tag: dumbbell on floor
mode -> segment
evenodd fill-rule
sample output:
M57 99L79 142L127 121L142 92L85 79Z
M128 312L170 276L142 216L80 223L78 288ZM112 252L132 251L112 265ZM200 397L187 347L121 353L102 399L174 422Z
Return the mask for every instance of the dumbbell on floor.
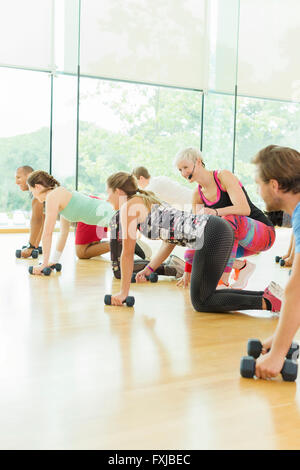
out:
M253 378L255 375L256 362L254 358L250 356L245 356L241 358L240 369L241 376L245 378ZM282 370L280 372L284 381L292 382L296 380L297 376L298 368L298 364L290 359L285 359L285 361Z
M155 273L151 273L149 276L145 276L147 280L151 282L152 283L156 283L158 280L158 274L154 272ZM132 275L131 282L134 283L136 282L136 277L137 273L133 273Z
M250 339L248 340L247 351L248 355L251 356L256 359L259 357L262 351L262 344L260 340L256 339ZM299 358L299 344L294 342L291 345L289 350L286 356L287 359L292 359L294 360Z
M134 305L135 301L134 297L132 296L127 296L123 303L127 303L125 304L129 307L132 307ZM105 305L111 305L111 295L105 295L104 300Z
M42 271L42 272L45 276L49 276L54 269L58 272L60 272L62 269L62 265L59 263L57 263L50 266L45 267ZM34 266L29 266L28 270L30 274L33 274L33 270Z

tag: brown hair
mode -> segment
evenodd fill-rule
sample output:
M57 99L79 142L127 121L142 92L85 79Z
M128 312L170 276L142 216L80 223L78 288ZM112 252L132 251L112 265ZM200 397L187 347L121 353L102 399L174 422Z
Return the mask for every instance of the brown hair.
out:
M40 170L35 170L37 171L32 172L27 179L27 184L31 187L35 187L36 183L41 185L47 189L54 189L59 186L60 186L60 183L51 175L44 171Z
M141 176L147 179L149 179L151 176L146 168L142 166L134 168L132 173L138 180Z
M270 145L259 151L253 159L252 162L258 166L260 178L266 183L273 179L278 181L279 187L283 192L291 192L295 194L300 192L300 154L297 150L287 147L283 147L275 145Z
M138 183L136 178L134 175L124 172L117 172L109 177L107 180L107 185L114 191L117 189L121 189L127 195L128 199L130 199L136 196L142 197L143 201L148 209L151 210L152 204L161 204L161 201L156 197L154 193L150 191L146 191L138 188Z

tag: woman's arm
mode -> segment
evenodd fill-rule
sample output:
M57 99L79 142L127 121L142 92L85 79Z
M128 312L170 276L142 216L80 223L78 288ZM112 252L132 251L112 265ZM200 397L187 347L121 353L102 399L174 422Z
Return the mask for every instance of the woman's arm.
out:
M201 199L198 189L198 185L193 192L192 203L192 210L193 214L199 214L203 208L204 206L202 198Z
M223 187L227 192L232 202L232 206L228 206L217 210L219 216L234 215L238 215L249 216L251 211L246 197L240 185L239 181L236 176L227 170L222 170L218 176Z
M46 202L46 214L43 232L42 235L43 260L42 266L44 267L48 265L49 263L50 254L52 241L52 236L55 226L57 218L59 212L60 202L60 194L55 190L47 195Z
M43 204L38 201L35 197L32 201L32 213L30 221L30 237L29 242L37 248L39 246L41 230L43 226L44 220L43 208Z
M163 241L160 248L157 253L151 260L149 264L154 271L166 260L175 247L175 245Z
M272 346L270 351L259 358L256 363L256 377L264 379L274 377L279 374L283 365L286 354L300 326L300 296L299 292L300 278L300 253L296 253L292 270L292 274L285 289L283 302L279 320L275 333L272 339Z
M158 252L157 253L151 260L147 266L136 274L136 282L145 282L146 280L145 276L147 275L148 276L160 266L167 258L176 246L167 242L162 242L162 244ZM150 265L151 269L148 267Z
M121 305L128 295L133 271L134 257L136 239L138 212L132 213L133 212L131 208L133 200L128 203L123 204L120 211L120 222L122 229L122 251L120 259L121 277L121 288L120 292L111 298L111 305Z
M60 235L56 245L56 251L54 255L55 260L54 258L53 260L51 256L51 261L56 262L54 263L58 262L61 255L64 249L69 233L71 223L66 219L62 216L60 216Z

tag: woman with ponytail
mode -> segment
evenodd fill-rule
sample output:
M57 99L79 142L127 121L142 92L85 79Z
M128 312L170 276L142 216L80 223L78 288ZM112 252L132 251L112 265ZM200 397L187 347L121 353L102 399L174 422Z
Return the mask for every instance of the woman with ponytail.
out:
M152 193L139 189L136 178L128 173L119 172L110 176L107 181L108 201L116 211L120 210L120 216L122 236L122 249L120 261L121 279L121 289L119 293L111 297L111 304L121 306L128 295L134 264L134 251L137 230L150 239L163 241L161 248L144 269L137 273L136 282L145 282L147 276L157 269L170 254L176 245L184 246L195 250L191 279L191 301L195 310L205 312L225 312L237 310L270 310L274 312L280 311L281 301L276 291L278 286L272 283L263 291L245 291L233 289L216 289L231 254L234 242L234 231L228 222L217 216L206 214L194 214L178 210L171 206L163 203Z
M107 202L94 197L85 195L76 191L71 191L61 186L59 182L51 175L44 171L38 170L31 173L26 181L34 197L42 203L45 202L45 221L42 235L43 259L43 263L33 268L33 274L39 275L45 267L53 265L59 261L67 239L71 222L78 222L80 229L76 236L75 242L76 246L76 251L80 258L88 258L108 252L110 247L109 242L105 242L99 243L107 226L113 214L111 207ZM60 235L54 253L50 256L52 241L52 235L54 230L58 215L60 215Z

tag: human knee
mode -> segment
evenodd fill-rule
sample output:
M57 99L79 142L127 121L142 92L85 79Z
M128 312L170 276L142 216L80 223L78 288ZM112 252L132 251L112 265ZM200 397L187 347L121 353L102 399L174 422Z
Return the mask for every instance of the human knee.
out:
M88 257L86 251L86 246L84 245L76 245L76 254L79 259L88 259Z

